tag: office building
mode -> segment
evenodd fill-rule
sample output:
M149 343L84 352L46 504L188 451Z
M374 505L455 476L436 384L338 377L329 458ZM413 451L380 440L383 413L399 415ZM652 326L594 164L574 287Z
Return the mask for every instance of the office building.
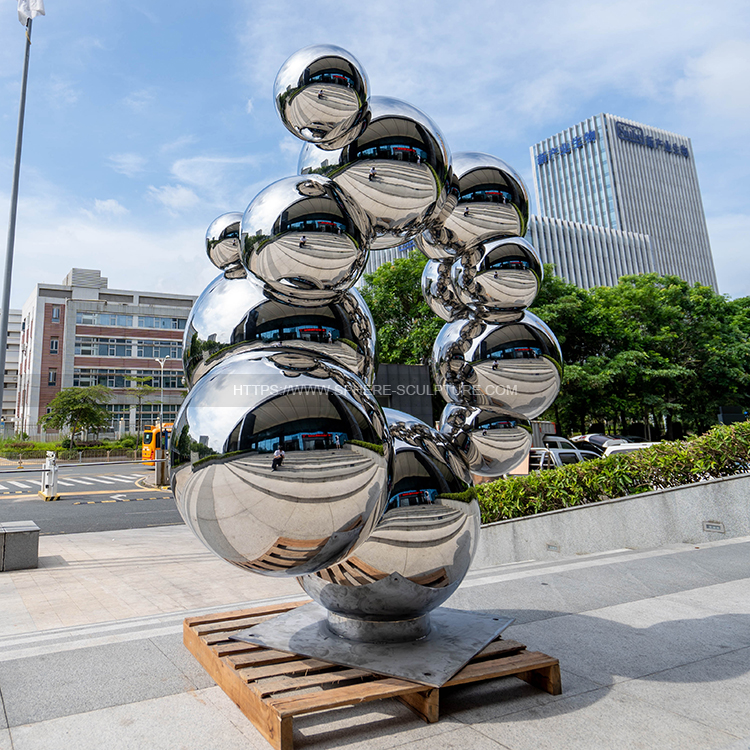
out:
M9 311L6 356L2 410L2 417L0 427L0 436L12 436L15 432L16 402L20 348L21 318L21 311L12 309Z
M531 147L534 182L540 214L544 217L648 237L655 273L678 275L690 283L699 282L717 290L717 285L691 142L687 137L606 114L599 114L549 137ZM538 246L544 256L546 248Z
M111 430L115 432L135 432L144 424L153 423L159 419L162 385L164 396L163 411L165 421L173 421L183 397L182 364L182 342L187 316L196 298L192 296L110 289L98 270L72 269L60 285L39 283L21 310L19 381L17 396L17 430L39 435L38 420L47 410L48 404L61 389L73 386L106 385L114 390L114 399L106 406L112 415ZM138 412L138 399L126 390L138 386L143 379L158 391L144 399ZM165 359L162 384L162 369L156 358Z

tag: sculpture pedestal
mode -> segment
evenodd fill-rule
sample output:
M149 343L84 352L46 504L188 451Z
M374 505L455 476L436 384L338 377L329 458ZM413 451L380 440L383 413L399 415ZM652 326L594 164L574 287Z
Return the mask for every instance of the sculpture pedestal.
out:
M184 621L184 644L213 679L238 706L259 731L276 750L293 750L292 721L295 716L394 696L427 722L438 722L440 689L393 677L384 677L369 670L344 667L323 660L268 648L232 639L238 632L253 628L277 615L292 611L307 603L300 602L189 618ZM527 652L525 645L498 637L486 646L441 687L446 687L513 675L554 695L561 694L559 660L538 652Z

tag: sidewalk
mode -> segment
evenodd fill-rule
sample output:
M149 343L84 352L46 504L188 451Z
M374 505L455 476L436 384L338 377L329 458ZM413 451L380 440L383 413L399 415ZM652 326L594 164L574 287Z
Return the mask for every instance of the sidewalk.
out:
M441 722L427 726L397 701L384 701L295 719L295 748L391 748L408 745L418 750L485 749L721 748L750 749L750 537L703 545L678 545L646 552L619 551L545 563L530 562L472 571L449 606L500 611L517 619L506 635L561 659L564 694L553 697L513 678L451 689L442 696ZM40 570L0 573L0 750L136 749L265 750L270 747L181 645L181 623L184 616L206 610L218 611L270 600L304 598L296 582L258 577L231 567L208 553L184 526L40 538Z

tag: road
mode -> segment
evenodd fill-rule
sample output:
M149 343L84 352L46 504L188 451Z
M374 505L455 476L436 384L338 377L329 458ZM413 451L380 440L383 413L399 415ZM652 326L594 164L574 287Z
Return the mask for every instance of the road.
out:
M91 466L73 464L59 466L58 489L62 498L54 502L46 502L37 495L40 485L41 471L0 473L0 521L33 520L40 528L40 534L65 534L81 532L118 530L180 524L182 521L170 492L138 486L137 481L153 477L153 469L148 469L139 464L115 464L108 466Z

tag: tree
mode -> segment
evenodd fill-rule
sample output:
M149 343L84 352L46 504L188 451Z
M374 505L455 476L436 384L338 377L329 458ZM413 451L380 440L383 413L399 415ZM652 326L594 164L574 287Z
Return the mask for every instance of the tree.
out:
M421 275L427 259L415 249L406 257L381 265L374 273L365 275L365 283L361 291L375 320L379 361L386 363L421 364L428 363L434 341L445 322L434 314L424 300L421 291Z
M137 428L139 436L142 436L143 429L142 418L142 407L143 403L156 403L152 400L160 390L149 385L153 380L151 376L130 376L130 381L135 382L137 386L126 389L128 395L135 397L137 401Z
M92 430L97 431L109 425L111 420L111 415L104 406L114 395L111 389L100 385L86 387L73 387L62 389L48 405L50 411L40 418L40 424L46 428L61 429L67 426L70 430L71 447L74 447L75 434L80 430Z

